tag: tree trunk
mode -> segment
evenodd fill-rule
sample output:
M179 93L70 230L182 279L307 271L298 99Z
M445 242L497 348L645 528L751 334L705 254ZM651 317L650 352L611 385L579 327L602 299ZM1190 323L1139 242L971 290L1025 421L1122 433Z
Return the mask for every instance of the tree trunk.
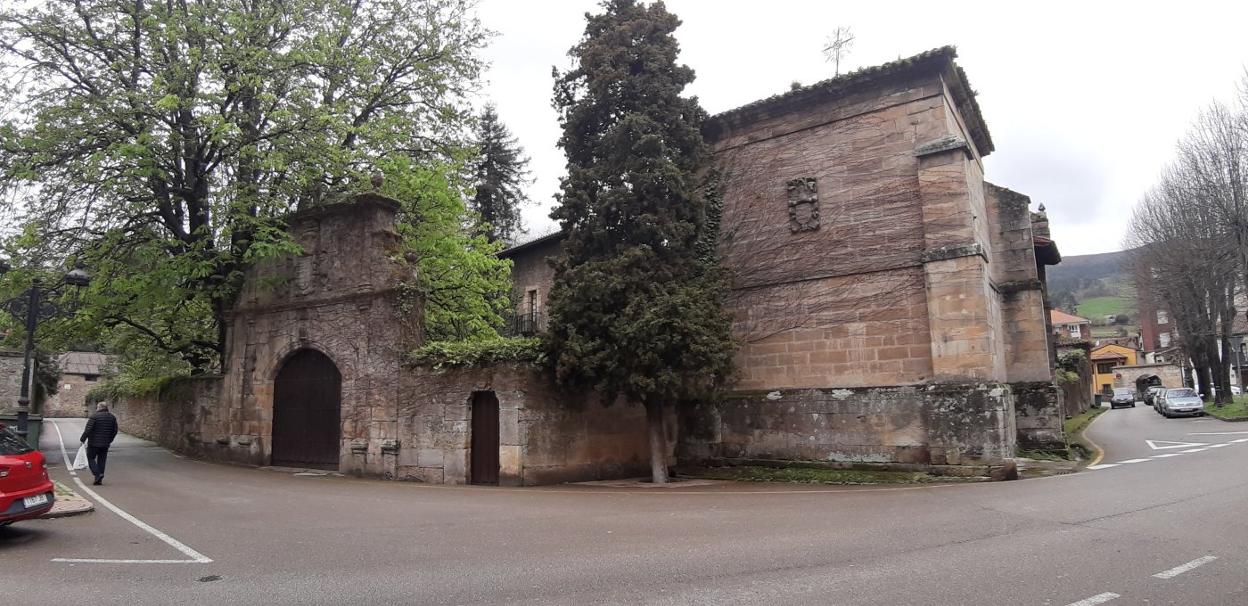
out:
M663 406L661 402L646 402L645 406L649 433L649 442L652 482L656 484L664 484L668 482L668 476L666 464L666 437L664 429L664 421Z
M1196 387L1198 392L1202 398L1207 400L1212 391L1212 371L1206 360L1199 363L1193 360L1196 377Z
M1216 387L1217 391L1215 401L1219 404L1228 404L1232 402L1231 381L1231 357L1230 330L1223 330L1223 334L1220 340L1220 347L1218 352L1217 362L1214 366ZM1225 323L1229 327L1230 317Z

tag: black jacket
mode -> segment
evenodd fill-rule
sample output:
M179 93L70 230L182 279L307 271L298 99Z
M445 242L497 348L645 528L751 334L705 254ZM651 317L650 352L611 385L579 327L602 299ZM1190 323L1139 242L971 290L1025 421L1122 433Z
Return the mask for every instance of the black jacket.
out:
M110 445L118 432L118 424L115 416L107 411L101 411L91 414L79 442L86 442L89 447L102 447Z

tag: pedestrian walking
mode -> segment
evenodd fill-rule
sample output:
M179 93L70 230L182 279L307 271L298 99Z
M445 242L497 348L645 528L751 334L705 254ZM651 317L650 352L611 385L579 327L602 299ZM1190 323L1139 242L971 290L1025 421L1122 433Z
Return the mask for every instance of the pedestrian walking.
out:
M90 416L80 440L87 445L87 455L89 468L94 476L94 485L101 485L103 480L109 447L118 433L118 424L116 418L109 410L107 403L102 402L97 405L97 411Z

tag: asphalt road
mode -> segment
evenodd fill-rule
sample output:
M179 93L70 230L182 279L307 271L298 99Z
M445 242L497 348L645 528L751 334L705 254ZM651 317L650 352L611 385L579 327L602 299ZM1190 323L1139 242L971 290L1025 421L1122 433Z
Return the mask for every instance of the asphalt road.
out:
M97 512L82 517L24 523L0 531L0 596L5 604L37 603L146 604L924 604L1248 604L1248 525L1243 522L1248 500L1248 426L1209 419L1165 419L1143 407L1110 411L1095 421L1088 435L1106 450L1105 467L1077 474L1015 482L891 488L734 484L656 489L624 489L576 486L527 489L435 486L289 473L184 460L146 442L128 439L114 445L105 486L83 495L97 502ZM44 431L55 478L73 484L61 460L54 427ZM71 456L82 421L58 420ZM100 496L131 518L99 505Z

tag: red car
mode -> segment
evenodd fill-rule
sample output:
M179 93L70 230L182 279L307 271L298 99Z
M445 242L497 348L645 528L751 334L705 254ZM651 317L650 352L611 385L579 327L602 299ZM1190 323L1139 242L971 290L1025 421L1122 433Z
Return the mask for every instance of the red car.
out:
M5 526L17 521L36 517L45 513L52 508L54 501L53 485L49 478L46 464L42 454L29 446L10 429L0 424L0 526Z

